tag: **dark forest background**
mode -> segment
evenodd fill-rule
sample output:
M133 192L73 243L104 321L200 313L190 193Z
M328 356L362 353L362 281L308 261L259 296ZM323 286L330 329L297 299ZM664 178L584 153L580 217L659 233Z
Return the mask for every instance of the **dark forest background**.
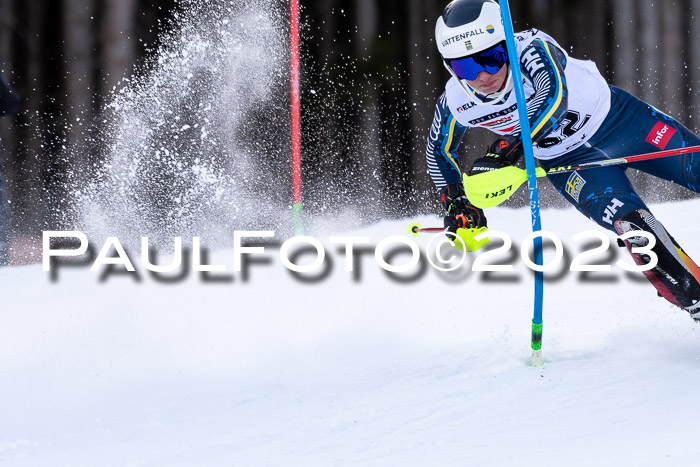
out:
M305 204L312 211L322 206L329 180L342 180L347 186L349 202L372 204L378 214L392 216L438 210L424 160L425 134L432 118L434 103L448 76L440 63L433 38L435 20L447 2L418 0L301 0L303 47L302 101ZM23 112L12 118L1 118L2 169L8 181L15 238L33 237L55 221L52 207L71 189L63 184L67 174L98 162L88 149L63 158L64 148L80 144L90 124L96 119L113 89L158 48L160 34L172 26L173 13L183 7L174 0L0 0L0 71L23 98ZM536 27L549 33L575 57L593 59L606 78L678 118L695 132L699 129L700 95L696 90L700 83L700 0L511 0L516 30ZM463 167L480 154L491 136L475 131L467 136L461 154ZM658 194L658 183L646 178L634 178L641 193ZM544 189L545 204L558 205L553 194ZM677 197L686 196L681 189L665 193Z

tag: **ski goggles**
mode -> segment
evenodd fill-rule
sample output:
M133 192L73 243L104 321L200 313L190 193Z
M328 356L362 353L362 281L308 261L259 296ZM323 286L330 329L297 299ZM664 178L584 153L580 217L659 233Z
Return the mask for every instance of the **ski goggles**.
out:
M469 56L452 60L447 58L446 62L460 79L464 79L468 81L474 81L480 72L485 71L490 74L495 74L507 63L508 57L505 44L502 42L493 47Z

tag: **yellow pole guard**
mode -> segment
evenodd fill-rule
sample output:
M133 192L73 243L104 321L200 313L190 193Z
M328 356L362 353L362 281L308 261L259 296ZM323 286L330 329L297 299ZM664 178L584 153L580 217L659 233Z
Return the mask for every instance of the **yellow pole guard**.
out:
M490 243L490 239L487 237L483 238L478 241L474 238L479 234L487 231L487 227L482 227L480 228L472 228L470 229L458 228L456 232L457 238L450 238L450 241L453 247L461 251L472 252L476 251Z
M527 171L513 166L508 166L502 168L470 176L463 174L463 181L465 192L470 202L475 206L482 209L486 209L499 205L509 198L521 185L527 181ZM543 168L537 167L536 174L538 178L546 177L547 173Z

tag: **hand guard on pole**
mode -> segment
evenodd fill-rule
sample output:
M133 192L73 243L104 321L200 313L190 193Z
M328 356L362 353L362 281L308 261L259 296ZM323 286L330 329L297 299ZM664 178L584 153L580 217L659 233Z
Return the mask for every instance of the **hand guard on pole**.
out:
M456 249L470 251L475 251L489 243L487 238L477 242L473 237L487 230L487 224L486 217L481 209L474 207L467 198L462 184L451 184L444 187L440 192L440 200L448 213L444 219L444 224L445 234L453 242ZM463 241L457 240L457 237Z
M451 184L444 187L440 193L440 198L443 205L448 213L444 221L445 229L455 233L457 228L478 228L487 226L486 218L482 210L473 206L468 200L465 194L464 189L462 184Z
M494 141L488 149L485 155L474 162L468 174L469 176L499 169L505 167L514 165L523 155L523 147L520 139L513 136L507 135Z

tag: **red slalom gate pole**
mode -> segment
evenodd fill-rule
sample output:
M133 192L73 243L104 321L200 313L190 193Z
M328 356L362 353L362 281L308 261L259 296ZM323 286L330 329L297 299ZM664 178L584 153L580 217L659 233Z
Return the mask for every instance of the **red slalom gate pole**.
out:
M291 60L290 64L291 78L291 127L292 159L293 203L294 226L296 235L303 235L302 213L301 146L300 103L300 64L299 15L299 0L290 0L290 33Z

